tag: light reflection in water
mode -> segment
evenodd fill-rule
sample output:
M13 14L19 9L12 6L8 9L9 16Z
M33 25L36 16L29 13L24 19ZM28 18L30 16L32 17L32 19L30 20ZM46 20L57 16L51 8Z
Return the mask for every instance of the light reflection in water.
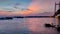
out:
M18 32L21 34L22 31L22 34L27 33L28 33L30 34L30 33L34 33L47 34L57 34L57 31L53 28L54 29L50 28L45 28L44 25L46 23L50 23L50 20L52 24L53 22L54 24L54 19L49 20L51 19L47 18L25 18L21 19L23 18L18 19L20 18L16 19L18 18L11 20L0 20L0 32L1 30L0 34L2 32L12 33L13 32L17 33L15 32L19 33ZM29 33L29 30L31 32Z
M38 29L44 29L42 28L40 27L44 27L45 22L46 23L49 23L50 21L50 19L46 18L47 19L43 18L29 18L31 19L28 18L26 19L25 20L26 23L24 24L27 24L28 28L32 31L41 31ZM52 21L51 22L52 24Z

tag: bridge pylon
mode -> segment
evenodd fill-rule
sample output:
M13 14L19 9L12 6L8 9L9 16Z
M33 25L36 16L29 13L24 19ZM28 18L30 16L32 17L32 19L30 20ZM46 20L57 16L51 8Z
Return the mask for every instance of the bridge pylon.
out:
M58 27L60 31L60 14L59 16L60 12L60 0L59 3L55 3L55 14L54 14L56 21L55 20L56 25L55 28L56 26L58 30ZM59 7L58 11L57 9L57 4Z

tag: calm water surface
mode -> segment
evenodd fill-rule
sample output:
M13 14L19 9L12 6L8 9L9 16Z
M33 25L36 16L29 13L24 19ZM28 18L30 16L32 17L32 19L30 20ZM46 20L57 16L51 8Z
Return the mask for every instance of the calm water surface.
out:
M59 32L54 28L48 28L44 27L44 24L47 23L54 23L55 25L54 19L53 18L49 19L51 18L15 18L12 20L0 20L0 34L60 34L60 32Z

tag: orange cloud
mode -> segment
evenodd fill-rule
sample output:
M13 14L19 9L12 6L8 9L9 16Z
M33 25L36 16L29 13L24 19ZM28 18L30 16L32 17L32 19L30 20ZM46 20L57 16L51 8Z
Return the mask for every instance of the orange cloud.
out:
M26 10L19 13L22 15L28 15L32 13L32 11Z
M36 1L32 1L28 8L32 10L34 11L32 12L36 12L41 9L40 5L39 0L34 0Z
M0 11L0 15L5 15L9 16L20 15L20 12L16 11L17 12L12 12L4 11Z
M37 11L41 9L40 4L39 6L39 1L35 0L37 1L32 1L28 7L29 10L27 10L20 12L20 14L25 15L33 14L37 13ZM39 13L39 12L38 11L38 13Z
M40 8L38 4L38 2L31 2L30 6L28 8L34 11L38 10Z
M28 6L28 9L30 9L30 10L24 10L24 11L16 11L16 12L0 12L0 14L4 14L4 15L20 15L21 14L21 15L30 15L30 14L34 14L37 13L37 10L39 14L40 10L42 7L40 6L39 0L35 0L31 2L30 5ZM39 11L38 10L39 10Z
M11 15L11 13L6 11L0 11L0 15Z

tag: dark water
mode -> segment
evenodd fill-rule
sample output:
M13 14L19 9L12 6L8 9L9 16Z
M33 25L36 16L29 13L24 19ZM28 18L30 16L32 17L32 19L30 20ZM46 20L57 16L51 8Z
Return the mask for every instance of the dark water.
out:
M55 25L54 19L53 18L49 19L51 18L17 18L19 19L15 18L12 20L0 20L0 34L60 34L60 32L59 32L54 28L48 28L44 27L44 24L47 23L54 23Z

